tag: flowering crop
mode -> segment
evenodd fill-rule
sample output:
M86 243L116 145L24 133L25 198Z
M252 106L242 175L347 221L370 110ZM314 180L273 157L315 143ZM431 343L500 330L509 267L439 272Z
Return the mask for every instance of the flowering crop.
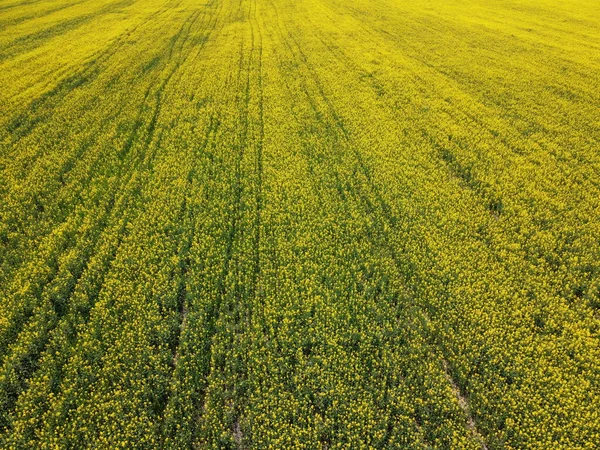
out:
M5 0L0 9L0 447L12 449L98 448L323 449L594 449L600 441L600 90L600 6L592 0L534 0L491 2L480 0L206 0Z

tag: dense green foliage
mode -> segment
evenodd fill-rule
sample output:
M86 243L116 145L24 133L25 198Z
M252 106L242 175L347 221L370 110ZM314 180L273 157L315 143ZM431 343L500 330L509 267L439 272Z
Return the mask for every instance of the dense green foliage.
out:
M0 0L0 447L13 449L88 448L417 449L595 449L600 441L600 6L595 0L64 0Z

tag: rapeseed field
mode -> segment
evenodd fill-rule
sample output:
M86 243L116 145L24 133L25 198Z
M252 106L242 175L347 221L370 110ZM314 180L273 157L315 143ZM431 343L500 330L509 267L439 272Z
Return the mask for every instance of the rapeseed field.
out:
M600 2L589 0L0 0L0 449L487 449L592 450L600 447Z

